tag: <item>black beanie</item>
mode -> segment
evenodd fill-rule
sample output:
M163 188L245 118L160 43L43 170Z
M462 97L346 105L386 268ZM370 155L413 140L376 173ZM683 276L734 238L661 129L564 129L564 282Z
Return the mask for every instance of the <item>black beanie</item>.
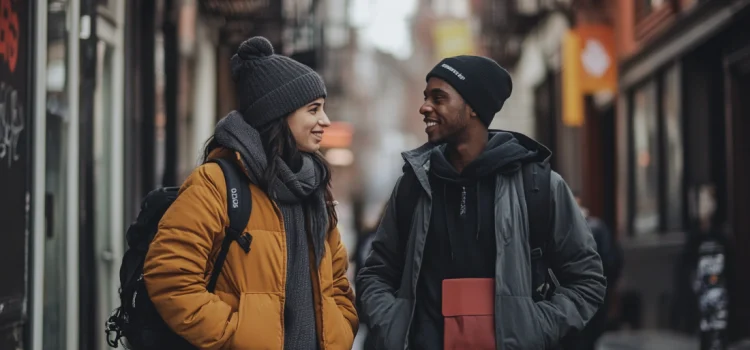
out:
M247 123L256 128L276 119L284 117L307 104L321 97L326 97L326 89L322 78L309 67L288 57L274 54L273 45L265 37L253 37L243 42L231 60L232 76L236 84L239 110Z
M493 119L495 114L500 111L506 99L510 96L512 89L512 81L509 73L495 61L486 57L462 55L443 59L426 75L426 80L435 77L442 79L452 86L472 108L484 125L489 126Z

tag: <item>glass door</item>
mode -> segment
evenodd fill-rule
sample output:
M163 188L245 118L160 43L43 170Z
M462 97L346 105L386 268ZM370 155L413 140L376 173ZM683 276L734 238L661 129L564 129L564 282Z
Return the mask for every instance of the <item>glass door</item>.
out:
M77 40L79 4L73 0L51 0L47 2L46 59L46 81L42 80L46 85L45 118L44 162L44 220L43 251L36 250L33 254L43 254L43 279L41 289L41 299L34 300L40 310L42 321L41 329L35 328L34 338L41 335L41 345L38 340L33 341L35 349L54 350L63 349L72 350L78 348L78 199L78 115L78 44ZM38 213L37 219L41 219L42 213Z
M115 12L109 16L97 16L97 51L96 86L94 94L93 137L93 150L94 248L96 280L96 312L97 318L94 323L95 328L102 327L114 308L119 305L119 268L124 249L123 204L123 105L124 92L123 85L123 74L124 70L122 44L122 19L117 16L125 11L119 6L106 8ZM97 332L97 348L107 348L105 332Z
M67 1L49 1L48 6L47 51L47 73L46 82L47 90L46 111L45 214L44 272L43 309L43 350L64 349L65 339L65 299L66 281L65 264L66 198L67 168L68 164L66 160L69 133L67 131L70 116L68 86L68 53L67 26L69 13Z
M93 128L94 194L94 241L96 265L95 263L97 286L97 322L93 323L96 326L103 325L113 307L109 296L118 291L116 289L112 290L108 281L114 276L119 276L111 272L115 259L112 253L112 241L109 232L109 220L112 204L110 200L112 183L111 178L111 148L110 117L112 112L111 78L112 48L105 42L99 41L97 47L97 81L95 95L95 108ZM98 339L97 343L103 346L102 339Z

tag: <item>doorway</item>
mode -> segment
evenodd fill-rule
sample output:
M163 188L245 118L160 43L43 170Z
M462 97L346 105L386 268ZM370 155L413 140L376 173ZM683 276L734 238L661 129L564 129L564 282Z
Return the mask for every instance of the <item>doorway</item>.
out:
M615 163L614 159L615 149L615 112L614 101L610 98L605 102L595 102L595 97L586 97L585 102L585 122L581 129L582 135L581 139L582 177L583 181L580 190L580 195L590 214L604 221L609 228L614 227L614 213Z

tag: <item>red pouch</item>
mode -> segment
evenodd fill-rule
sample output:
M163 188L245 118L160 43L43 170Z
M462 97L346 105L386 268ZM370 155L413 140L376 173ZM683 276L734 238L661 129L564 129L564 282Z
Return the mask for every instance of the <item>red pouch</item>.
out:
M468 278L466 279L447 279L442 282L442 311L444 318L444 350L462 349L483 350L492 350L496 349L494 318L494 278Z

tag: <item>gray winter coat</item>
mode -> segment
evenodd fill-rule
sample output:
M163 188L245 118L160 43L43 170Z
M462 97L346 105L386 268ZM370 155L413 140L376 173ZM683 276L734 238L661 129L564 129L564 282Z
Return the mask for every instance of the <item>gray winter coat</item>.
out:
M495 191L495 229L497 254L495 266L495 329L498 349L514 350L550 349L555 347L563 336L573 329L582 330L603 302L606 282L603 276L601 260L596 251L596 244L585 220L564 180L556 172L551 175L551 196L553 203L554 246L552 267L561 285L549 301L533 302L532 295L529 232L521 171L497 176ZM372 252L357 277L357 294L362 306L361 315L376 338L376 348L386 350L407 349L410 327L414 315L417 283L426 241L432 206L432 196L428 175L430 167L429 156L431 146L426 145L402 154L408 165L412 167L423 190L415 208L410 235L405 251L401 251L397 228L396 185L372 245Z

